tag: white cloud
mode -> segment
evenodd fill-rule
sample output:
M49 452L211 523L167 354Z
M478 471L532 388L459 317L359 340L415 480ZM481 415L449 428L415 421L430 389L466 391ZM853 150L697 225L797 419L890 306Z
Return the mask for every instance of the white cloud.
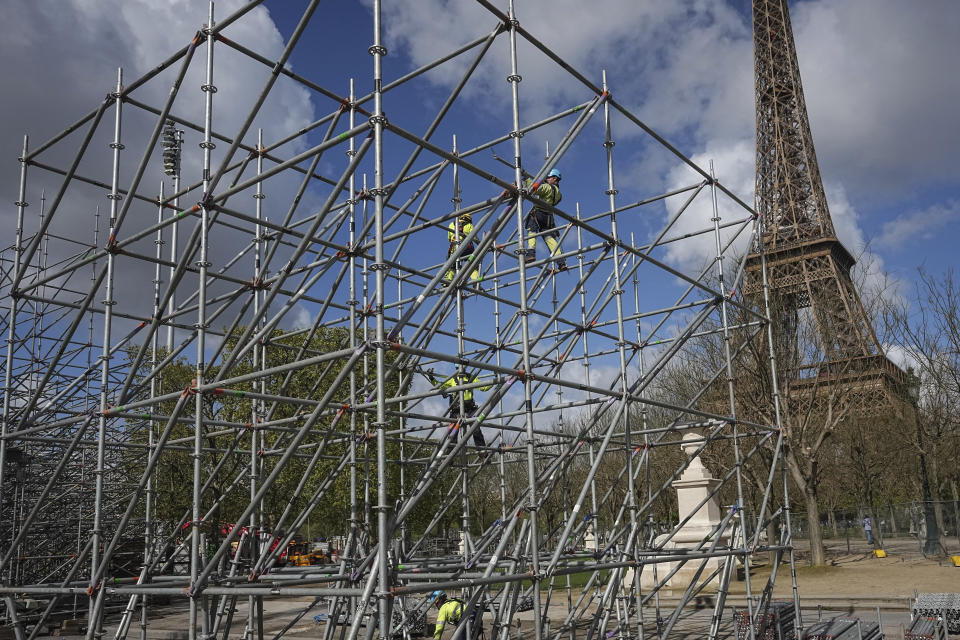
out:
M951 199L947 203L937 204L920 211L909 211L883 224L879 234L874 241L874 246L879 249L901 249L914 240L935 241L946 227L960 220L960 202Z
M692 0L667 3L639 3L634 0L609 0L599 7L574 0L546 0L519 5L518 16L521 26L599 87L602 70L607 69L613 95L632 107L640 106L640 116L672 131L692 126L710 125L724 119L734 105L750 109L749 65L736 65L738 57L749 56L749 34L746 22L726 5ZM402 49L416 67L433 61L465 43L492 30L496 25L495 17L478 4L440 0L422 0L417 2L386 4L383 9L388 46ZM518 49L521 107L533 111L522 118L525 123L546 112L570 106L590 97L585 87L519 36ZM480 67L467 95L485 97L477 106L480 110L509 100L509 34L501 34L487 56L490 62ZM433 81L449 87L459 80L466 65L465 60L431 73ZM736 74L733 83L727 76L731 71ZM740 125L750 125L749 116Z
M858 195L873 191L876 198L898 197L905 200L917 186L944 181L956 183L955 157L960 141L960 127L956 126L956 105L960 100L960 75L956 71L956 62L960 57L960 12L952 0L933 0L921 3L905 3L894 0L824 0L796 4L791 11L805 93L816 145L826 175L842 176L848 189L855 189Z
M744 140L728 145L711 145L707 151L693 156L692 161L705 168L713 161L716 178L728 189L739 196L747 204L752 206L754 181L753 143ZM712 231L683 241L667 245L667 261L688 272L698 271L716 257L716 240ZM678 219L667 237L676 237L712 228L713 206L710 188L705 188ZM748 214L743 208L722 193L718 193L718 208L722 224L748 218ZM668 190L692 184L692 171L685 165L676 165L668 175ZM733 247L734 253L743 254L749 250L750 234L746 232L740 234ZM674 216L690 194L683 194L669 199L666 205L670 216ZM734 230L728 229L721 232L725 245Z
M30 133L32 149L95 108L116 85L116 68L122 67L125 87L189 42L207 20L207 4L179 0L157 3L146 0L65 0L56 2L15 0L4 6L11 36L0 41L0 73L4 86L15 87L1 103L2 143L9 156L19 151L22 133ZM269 69L219 44L215 48L214 129L223 135L234 136L269 75ZM246 144L255 144L258 127L263 127L265 145L313 120L313 107L308 91L283 78L275 86L245 138ZM100 206L100 247L106 240L108 202L105 189L73 183L56 213L50 230L59 237L93 243L93 213ZM119 255L116 272L118 311L141 316L151 314L153 268L144 262ZM128 188L157 117L127 103L123 109L120 189ZM223 31L227 37L246 44L267 58L277 58L284 48L284 39L266 10L260 6ZM171 113L203 125L206 45L199 45ZM81 164L79 174L109 184L112 159L113 109L109 108ZM36 230L40 190L45 189L49 208L63 178L37 169L30 169L26 235ZM130 94L132 98L157 108L163 106L180 65L179 61ZM217 271L252 238L218 228L209 258ZM184 185L201 181L201 133L187 129L182 167ZM57 167L67 167L78 149L81 132L73 134L42 154L38 160ZM134 201L118 237L123 238L156 221L156 206ZM151 150L149 167L139 187L140 193L153 198L161 180L159 153ZM0 172L0 189L8 201L16 200L18 175L13 171ZM276 179L266 184L268 209L287 206L283 198L284 186ZM78 251L77 245L55 240L50 243L50 264ZM222 0L216 3L216 20L222 20L246 3L239 0ZM218 140L211 162L215 171L229 145ZM8 206L0 216L6 230L14 229L13 211ZM189 218L180 224L181 244L189 234L195 221ZM153 255L153 236L132 249ZM306 142L298 141L277 152L282 156L303 148ZM237 263L247 278L252 274L252 257ZM246 195L232 205L238 208L253 210ZM188 207L200 197L193 192L181 203ZM224 290L219 284L212 289L212 296ZM234 161L246 155L243 150L234 156ZM120 332L125 330L123 319L118 321ZM218 188L226 188L229 177Z

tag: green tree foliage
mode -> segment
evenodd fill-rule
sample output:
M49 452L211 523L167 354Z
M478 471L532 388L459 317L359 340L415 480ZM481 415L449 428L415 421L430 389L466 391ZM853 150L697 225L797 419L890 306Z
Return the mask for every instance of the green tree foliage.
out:
M250 503L250 475L255 469L258 488L281 462L281 458L345 366L345 357L305 366L289 366L350 346L346 329L320 329L307 335L274 333L260 351L263 362L255 366L252 349L241 355L222 379L228 381L262 370L282 369L267 375L203 392L200 454L201 482L210 485L200 499L208 536L218 537L224 524L235 524ZM358 522L376 506L377 485L375 410L351 410L349 376L333 392L333 400L321 413L262 499L260 527L285 533L298 529L299 535L344 535L350 526L352 501L358 505ZM159 460L154 485L154 518L171 526L188 519L192 508L195 419L195 365L179 358L162 369L159 394L180 391L189 395ZM400 497L401 421L388 413L387 466L388 499L391 505ZM372 396L376 387L374 352L354 367L357 404ZM407 525L414 532L425 526L436 507L440 490L431 489ZM168 398L153 409L152 429L159 434L178 401ZM387 380L386 397L400 395L410 382L399 368ZM350 494L351 447L355 443L357 483L353 501ZM408 486L423 471L422 464L408 461L406 472ZM146 456L130 461L131 472L141 473ZM207 370L205 381L217 379L221 367L214 365ZM224 350L228 357L236 347L236 340L228 337ZM148 441L145 428L134 439L142 444ZM417 446L417 439L406 437L405 447ZM396 354L388 353L388 366L396 361ZM309 511L307 519L298 516Z

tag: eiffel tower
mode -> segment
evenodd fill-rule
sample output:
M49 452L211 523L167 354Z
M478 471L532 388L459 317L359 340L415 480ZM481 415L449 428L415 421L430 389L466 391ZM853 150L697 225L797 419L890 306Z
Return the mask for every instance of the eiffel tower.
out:
M906 382L904 372L885 357L850 276L855 259L836 236L824 192L805 105L787 0L753 0L756 128L756 207L762 230L747 259L745 295L757 301L762 295L761 253L765 259L770 292L779 309L776 330L781 332L781 343L795 337L800 310L808 309L814 324L820 353L817 362L802 362L802 355L794 353L792 393L801 393L812 385L840 385L853 404L853 413L867 416L892 408L898 413L902 412Z

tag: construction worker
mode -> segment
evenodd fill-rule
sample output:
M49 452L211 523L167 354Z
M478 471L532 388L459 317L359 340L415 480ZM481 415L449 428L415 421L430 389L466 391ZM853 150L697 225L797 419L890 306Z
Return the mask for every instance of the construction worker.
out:
M461 600L454 598L448 598L446 593L438 589L431 594L430 600L438 610L437 619L434 632L434 640L441 640L444 629L448 624L454 628L459 624L463 614L464 608L464 604ZM454 640L459 640L462 634L453 639Z
M473 231L472 218L470 213L465 213L459 216L457 220L451 222L448 227L448 240L449 244L447 256L448 259L457 249L468 235ZM458 260L457 269L461 266L463 260L474 261L474 245L471 241L465 248L460 260ZM470 278L472 283L478 283L480 280L479 265L479 260L473 266ZM445 281L452 281L456 271L452 267L445 275Z
M463 408L463 417L473 417L479 408L474 399L474 388L451 391L453 387L477 383L480 379L465 372L455 373L441 382L434 376L431 369L424 372L433 385L438 387L442 395L449 400L448 414L455 421L461 417L461 399ZM473 435L474 444L478 447L483 448L487 446L481 428L477 428ZM482 391L488 391L493 385L483 385L478 388Z
M552 256L560 253L558 237L560 233L555 229L554 215L552 211L535 206L528 214L525 221L525 228L531 234L541 234ZM543 183L536 183L529 177L525 179L525 185L531 195L554 207L561 201L562 195L559 186L561 179L561 173L556 169L551 169ZM528 238L528 252L525 262L530 263L536 260L536 236ZM555 268L559 271L565 271L567 267L564 259L560 257Z

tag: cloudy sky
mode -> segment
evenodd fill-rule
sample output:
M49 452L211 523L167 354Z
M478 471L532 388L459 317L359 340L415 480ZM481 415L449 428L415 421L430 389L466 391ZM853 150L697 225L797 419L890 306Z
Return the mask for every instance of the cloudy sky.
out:
M904 279L921 259L936 269L947 265L960 211L956 106L960 101L960 77L955 68L960 55L960 7L950 0L905 3L898 0L814 0L790 3L812 128L833 214L846 242L858 246L867 241L886 267ZM594 82L606 68L613 95L686 154L701 161L713 158L723 181L750 199L753 127L749 4L743 0L669 2L545 0L519 3L519 17L524 26ZM206 20L206 3L195 0L10 0L4 4L8 33L0 44L5 97L0 106L4 161L0 179L6 203L16 199L17 157L24 132L37 145L92 108L111 89L118 65L124 67L127 82L138 77L185 43ZM461 0L420 0L416 2L384 2L387 80L492 30L496 23L478 3ZM347 54L364 51L371 41L370 1L319 6L316 30L308 31L291 64L345 94L345 78L355 74L361 93L369 87L369 59ZM562 81L543 55L521 48L521 86L529 119L589 98L577 83ZM268 1L229 33L269 57L278 55L304 3ZM467 91L480 118L500 114L507 95L501 62L508 58L504 39L488 56L499 64L482 65ZM290 85L270 104L263 122L280 133L327 111L328 106ZM638 161L632 179L671 182L672 161L660 157ZM440 101L464 64L448 66L432 77ZM217 72L221 97L248 79L243 75ZM215 13L222 19L242 2L218 0ZM218 116L226 118L231 109L220 99ZM162 98L168 86L159 86L151 97ZM198 100L190 116L201 113Z
M810 0L791 3L793 25L814 139L836 229L853 254L870 251L870 263L909 287L918 265L940 272L955 263L953 250L960 228L960 128L955 121L960 97L960 38L960 6L953 0ZM520 24L598 86L605 70L612 95L689 158L705 167L712 161L723 184L752 204L754 129L750 8L748 1L528 0L517 3ZM22 136L27 132L34 148L94 108L114 86L118 66L129 84L184 45L207 20L207 3L194 0L7 0L3 5L8 32L0 43L5 98L0 102L0 188L5 203L0 219L7 238L13 232ZM466 0L383 1L386 82L495 30L498 22L478 3ZM371 89L372 1L322 3L289 64L293 70L343 96L354 77L359 96ZM436 139L449 146L449 133L458 133L463 149L510 130L509 53L507 37L500 36L472 77ZM621 117L613 120L621 197L626 203L698 181L697 176ZM590 99L591 93L531 45L520 43L521 123L528 123ZM217 49L216 127L225 132L235 131L266 78L266 71L223 47ZM384 97L388 117L411 131L422 132L468 65L469 55L436 69L406 93L400 90ZM563 160L565 201L599 211L606 205L600 118ZM280 81L250 131L262 127L268 143L334 110L331 101L288 81ZM278 58L306 3L268 0L225 33L270 59ZM104 194L80 194L57 214L69 216L62 233L92 235L89 213ZM199 122L203 115L202 64L192 65L176 112ZM131 176L152 121L134 117L125 126L125 177ZM559 140L569 123L545 128L524 138L525 158L536 158ZM694 271L710 253L710 242L671 248L668 257L676 266ZM170 69L137 92L136 98L159 106L166 97L175 69ZM633 227L638 234L658 229L670 212L662 206ZM50 153L65 164L81 140L75 133ZM240 0L216 0L217 21L244 5ZM283 150L287 155L307 147L308 141L297 141ZM49 199L57 180L40 178ZM340 157L320 165L329 172L343 164ZM86 167L102 179L107 165ZM37 193L32 193L30 215L38 214ZM125 284L136 297L138 277ZM399 165L406 152L385 161ZM491 197L485 193L472 193L467 200ZM196 171L196 160L185 160L185 167ZM149 184L159 184L161 176L154 171ZM105 147L110 135L93 141Z

